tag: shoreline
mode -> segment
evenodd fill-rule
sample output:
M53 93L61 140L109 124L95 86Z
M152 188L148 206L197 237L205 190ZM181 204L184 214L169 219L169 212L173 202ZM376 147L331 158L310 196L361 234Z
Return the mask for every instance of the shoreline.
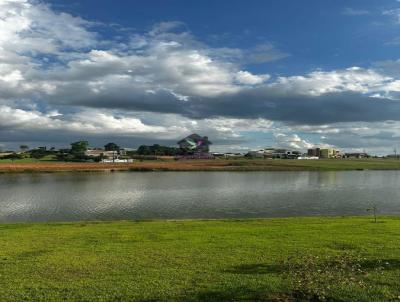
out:
M283 223L289 223L303 221L321 221L325 220L328 221L351 220L369 222L374 223L372 215L364 214L354 215L349 216L339 215L333 215L295 216L270 217L226 218L184 218L170 219L166 218L142 219L121 219L99 220L71 220L49 221L29 221L25 222L21 221L9 222L0 222L0 228L10 225L19 226L17 225L27 226L31 225L32 226L36 225L40 226L67 225L91 224L95 225L100 224L115 224L126 223L130 224L163 223L201 223L214 222L239 223L262 222L268 222L279 221ZM377 224L383 223L385 219L392 220L400 220L400 214L383 214L377 216L378 220Z
M120 171L141 172L161 172L165 171L176 172L183 171L187 172L192 171L205 171L218 172L216 171L230 172L281 171L349 171L372 170L400 170L400 160L378 159L361 159L295 160L280 160L244 159L226 160L216 159L214 160L195 160L165 161L161 160L155 161L137 161L133 163L120 163L116 164L108 163L83 163L61 162L18 162L12 163L0 161L0 174L11 173L35 173L42 172L46 173L57 172L116 172Z

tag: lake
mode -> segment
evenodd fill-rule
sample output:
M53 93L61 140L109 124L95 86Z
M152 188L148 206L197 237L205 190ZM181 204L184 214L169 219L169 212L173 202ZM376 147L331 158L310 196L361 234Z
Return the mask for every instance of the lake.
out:
M340 172L127 172L105 173L49 173L27 174L0 174L0 222L68 221L93 220L135 219L241 218L329 215L367 215L366 208L375 203L380 214L400 214L400 171L342 171Z

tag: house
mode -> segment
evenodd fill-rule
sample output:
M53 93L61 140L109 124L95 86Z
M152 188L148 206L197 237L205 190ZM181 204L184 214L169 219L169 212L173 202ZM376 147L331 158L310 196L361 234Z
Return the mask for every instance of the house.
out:
M230 152L224 154L225 158L236 158L241 157L244 155L240 153L228 153Z
M301 152L297 151L292 151L284 149L267 148L265 149L254 151L249 151L246 155L247 157L256 158L260 158L279 159L295 159L301 156Z
M355 152L357 153L345 153L344 156L346 158L368 158L371 156L369 155L368 154L363 152L359 153Z
M225 154L223 153L215 152L211 154L216 158L221 158L225 156Z
M11 151L7 151L5 152L0 152L0 158L12 155L13 154L15 153Z
M323 148L325 149L320 149L320 158L326 159L331 158L333 158L334 152L334 150L329 148Z
M264 157L266 158L270 158L270 159L274 158L274 154L276 153L276 149L274 148L265 148L264 151Z
M132 163L135 161L132 159L102 159L101 162L104 163Z
M103 149L97 148L99 149L88 149L85 153L86 156L93 158L97 158L102 157L100 158L114 160L119 158L119 152L117 151L106 151Z
M307 152L307 156L312 157L317 157L325 159L332 158L341 158L342 156L339 150L336 150L332 148L314 148L312 149L308 149Z
M320 158L342 158L342 156L339 150L331 149L333 148L329 148L325 149L320 149Z
M306 155L308 156L301 156L296 159L303 160L317 160L320 158L316 156L310 156Z
M239 153L230 153L232 152L224 153L215 152L211 154L216 158L234 158L243 157L243 154Z
M256 151L250 151L245 155L246 157L255 158L264 158L264 150L258 150Z
M287 152L289 152L285 149L275 149L272 155L272 158L279 159L286 159L287 157Z
M203 137L197 134L191 134L185 138L177 142L177 143L184 154L205 153L209 153L209 147L212 143L209 141L207 136Z
M300 157L301 157L301 152L299 151L286 151L286 158L289 159L296 159Z
M311 148L313 149L308 149L307 152L307 156L310 157L320 157L320 148Z

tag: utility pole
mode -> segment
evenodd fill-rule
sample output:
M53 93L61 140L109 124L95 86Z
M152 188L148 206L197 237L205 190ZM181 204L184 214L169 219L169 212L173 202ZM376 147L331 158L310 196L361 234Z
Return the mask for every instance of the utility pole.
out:
M397 149L395 147L394 152L395 158L398 159L397 154Z

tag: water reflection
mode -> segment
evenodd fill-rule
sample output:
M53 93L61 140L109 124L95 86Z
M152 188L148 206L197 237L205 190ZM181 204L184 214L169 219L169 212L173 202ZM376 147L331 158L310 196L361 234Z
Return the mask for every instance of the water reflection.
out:
M399 171L352 171L350 172L200 172L102 173L9 174L0 175L0 222L23 221L54 221L108 219L209 218L228 218L327 215L352 215L365 214L365 209L372 203L377 203L382 214L400 214Z

